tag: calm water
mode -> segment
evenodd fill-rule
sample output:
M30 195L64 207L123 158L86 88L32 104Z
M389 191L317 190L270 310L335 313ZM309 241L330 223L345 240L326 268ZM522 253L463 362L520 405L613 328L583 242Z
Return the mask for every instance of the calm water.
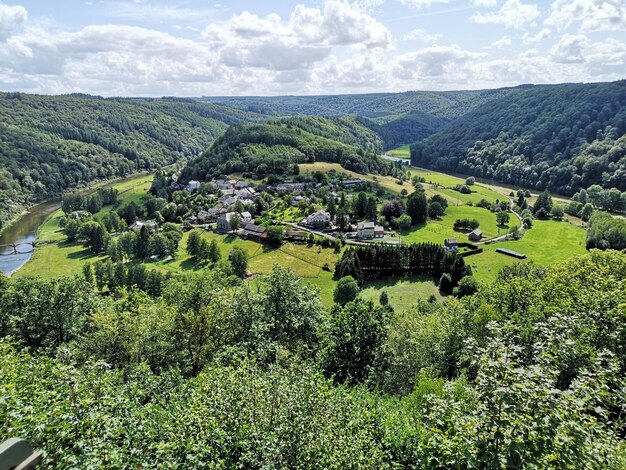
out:
M5 229L0 235L0 245L27 243L33 242L36 237L37 230L50 214L60 207L60 201L51 201L32 207L29 212ZM32 252L28 253L21 253L17 255L12 255L13 251L13 247L0 247L0 271L8 275L12 274L27 262L32 257ZM33 248L27 245L17 246L18 251L24 252L29 251Z

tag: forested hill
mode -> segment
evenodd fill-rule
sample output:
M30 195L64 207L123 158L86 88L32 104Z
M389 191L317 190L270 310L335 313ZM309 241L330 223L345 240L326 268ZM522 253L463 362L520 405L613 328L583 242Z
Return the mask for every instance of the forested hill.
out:
M415 91L400 93L389 93L311 96L245 97L203 97L200 101L225 104L253 112L277 116L295 115L299 114L330 117L349 116L358 117L361 123L381 135L385 149L418 141L433 134L452 121L486 103L507 96L516 89L510 88L493 90L436 92L424 91Z
M348 169L360 172L383 173L391 172L393 165L377 156L380 152L382 144L379 136L352 118L328 118L299 116L274 120L266 124L233 126L221 137L217 140L207 152L190 162L181 175L183 180L195 179L206 180L219 175L237 172L254 174L258 177L263 177L269 174L298 174L298 163L321 161L339 163Z
M83 185L97 179L106 179L170 164L184 157L192 157L201 153L232 124L263 121L265 117L220 104L205 104L187 100L135 100L105 99L83 95L55 96L42 96L17 93L0 93L0 225L22 210L25 204L58 196L65 190Z
M615 187L622 191L626 191L626 80L602 84L569 84L519 89L505 97L481 107L455 121L436 134L414 145L411 150L413 165L461 172L526 187L532 187L570 195L593 184L599 184L607 188Z

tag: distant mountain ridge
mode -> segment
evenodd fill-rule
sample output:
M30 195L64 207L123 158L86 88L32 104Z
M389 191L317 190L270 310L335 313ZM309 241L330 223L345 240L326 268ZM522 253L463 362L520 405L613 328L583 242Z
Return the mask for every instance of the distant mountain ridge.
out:
M516 88L503 88L501 89L440 92L414 91L399 93L383 93L343 95L295 96L260 97L201 97L199 101L224 104L252 112L277 116L290 116L300 114L327 117L356 116L362 124L377 132L381 136L385 149L411 143L434 134L455 119L491 101L507 96Z

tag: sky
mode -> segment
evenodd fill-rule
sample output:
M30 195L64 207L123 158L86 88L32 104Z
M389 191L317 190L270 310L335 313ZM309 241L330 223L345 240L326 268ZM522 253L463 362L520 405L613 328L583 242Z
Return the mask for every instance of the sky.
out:
M0 0L0 90L48 94L85 93L107 96L213 96L236 95L296 95L476 89L544 83L613 81L626 78L626 0L299 0L257 1L141 0Z

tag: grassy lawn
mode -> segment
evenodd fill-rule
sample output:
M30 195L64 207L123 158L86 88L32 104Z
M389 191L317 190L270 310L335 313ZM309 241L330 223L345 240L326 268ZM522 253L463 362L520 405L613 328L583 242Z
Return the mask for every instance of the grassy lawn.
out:
M442 244L446 238L456 238L462 241L468 241L465 232L456 231L453 229L455 220L464 218L475 219L479 221L479 227L484 233L485 237L493 237L499 235L495 214L485 209L479 207L463 206L449 206L446 210L445 215L439 220L433 221L431 220L426 224L404 231L399 232L403 241L407 243L421 243L428 242ZM505 229L501 229L503 234Z
M389 296L389 302L392 307L397 310L406 310L412 307L416 302L418 298L427 299L431 295L435 295L437 299L442 299L434 280L426 276L408 276L406 277L372 281L367 284L360 294L362 298L374 301L377 305L382 291L386 290Z
M468 257L465 260L472 268L477 279L488 282L494 280L499 270L504 266L519 262L526 262L495 252L496 248L507 248L526 255L529 261L548 266L586 252L585 245L585 231L577 226L564 221L560 222L551 220L536 220L532 229L528 230L521 240L501 242L483 246L484 252L480 254Z
M389 151L388 151L384 153L392 157L410 159L410 145L405 145Z
M44 244L36 248L32 258L20 269L13 275L18 277L38 275L46 278L82 273L82 265L86 262L94 262L105 257L92 255L81 243L68 243L64 234L59 225L59 221L63 214L62 210L56 210L38 230L37 241ZM126 205L133 201L139 204L148 191L152 183L153 175L143 175L135 177L129 177L112 186L119 191L120 206ZM94 216L99 218L113 210L113 206L106 206Z

